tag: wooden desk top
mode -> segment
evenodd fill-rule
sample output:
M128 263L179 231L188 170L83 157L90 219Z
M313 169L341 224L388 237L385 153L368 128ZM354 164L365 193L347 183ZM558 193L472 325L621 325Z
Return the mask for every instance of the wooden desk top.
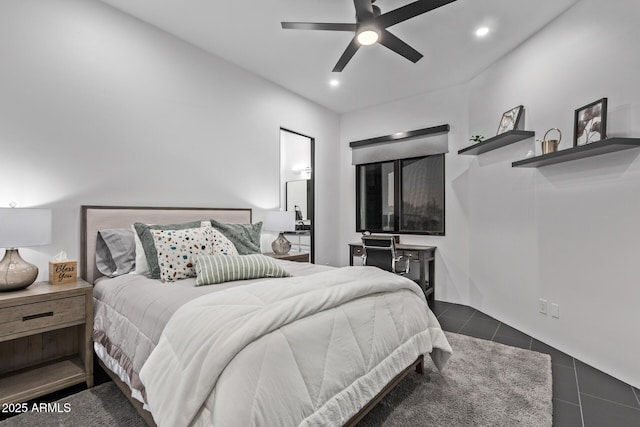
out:
M405 250L426 251L433 251L438 248L434 246L432 246L418 245L397 243L396 245L396 249L401 250ZM358 242L354 243L349 243L349 246L358 247L362 247L362 242Z

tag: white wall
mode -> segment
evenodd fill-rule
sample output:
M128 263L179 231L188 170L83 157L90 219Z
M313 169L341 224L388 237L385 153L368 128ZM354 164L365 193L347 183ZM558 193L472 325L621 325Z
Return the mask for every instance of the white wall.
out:
M640 151L636 149L538 169L510 168L512 161L522 159L535 144L533 139L477 157L470 166L470 248L471 305L634 386L640 385L640 372L638 368L640 312L637 307L640 294L635 268L640 257L637 241L640 234ZM564 135L560 149L572 147L574 110L600 98L609 97L608 132L610 136L640 137L640 87L637 83L640 55L634 54L640 44L640 4L633 0L602 1L582 0L522 46L472 81L469 90L469 132L486 134L495 133L496 118L509 107L521 104L526 106L526 129L535 131L538 139L550 128L559 127ZM560 305L560 320L537 313L539 297ZM535 143L536 154L542 149Z
M402 241L438 245L436 299L469 304L632 385L640 386L637 356L640 352L640 311L637 307L640 294L635 268L640 257L640 222L640 151L636 149L538 169L511 168L511 161L523 159L535 143L532 139L478 156L457 156L457 150L470 144L467 140L471 134L494 135L502 112L522 103L526 108L526 129L535 131L538 139L552 126L563 129L562 149L572 146L573 110L602 97L609 97L608 133L612 136L640 137L640 87L637 83L640 56L635 54L640 43L640 3L634 0L599 1L582 0L507 56L464 85L344 115L341 120L342 240L341 263L347 263L347 242L359 240L355 230L355 196L354 169L350 164L349 141L450 122L450 152L446 157L446 207L447 235L443 237L402 236ZM560 305L560 320L537 313L539 297Z
M263 210L279 207L279 129L285 127L316 138L316 180L317 222L319 229L337 229L339 220L330 203L339 185L331 170L339 136L338 115L97 1L77 0L5 0L0 5L0 160L4 178L0 191L0 205L7 206L11 200L23 207L42 206L54 208L54 233L52 246L22 251L24 256L41 267L40 279L46 279L46 263L58 250L66 250L72 258L79 258L80 206L84 204L232 207L254 207L254 221L261 220ZM332 239L320 234L316 239L318 263L337 263Z

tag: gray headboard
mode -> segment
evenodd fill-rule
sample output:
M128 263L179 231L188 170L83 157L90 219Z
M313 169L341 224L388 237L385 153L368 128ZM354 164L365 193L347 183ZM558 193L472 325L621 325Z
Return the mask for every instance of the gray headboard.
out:
M251 223L252 217L252 209L242 208L209 208L175 207L137 207L115 206L81 206L81 253L80 266L81 278L92 284L101 274L96 270L95 253L97 231L104 229L130 227L135 221L149 224L167 224L209 219L213 219L225 223Z

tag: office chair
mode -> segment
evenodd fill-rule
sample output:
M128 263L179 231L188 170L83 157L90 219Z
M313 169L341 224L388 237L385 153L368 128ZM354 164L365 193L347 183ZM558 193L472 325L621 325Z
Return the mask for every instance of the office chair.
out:
M362 236L363 252L363 265L368 266L374 266L396 274L404 275L409 273L410 265L410 259L401 256L397 256L396 251L395 240L393 236L372 236Z

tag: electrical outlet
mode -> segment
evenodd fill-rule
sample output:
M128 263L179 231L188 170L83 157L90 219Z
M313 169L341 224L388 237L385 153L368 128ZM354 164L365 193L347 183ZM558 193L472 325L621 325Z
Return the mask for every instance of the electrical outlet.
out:
M541 299L543 298L539 299L539 312L542 314L546 315L548 311L548 303L546 299Z
M552 317L560 319L559 318L559 305L555 303L552 303L551 306L551 313Z

